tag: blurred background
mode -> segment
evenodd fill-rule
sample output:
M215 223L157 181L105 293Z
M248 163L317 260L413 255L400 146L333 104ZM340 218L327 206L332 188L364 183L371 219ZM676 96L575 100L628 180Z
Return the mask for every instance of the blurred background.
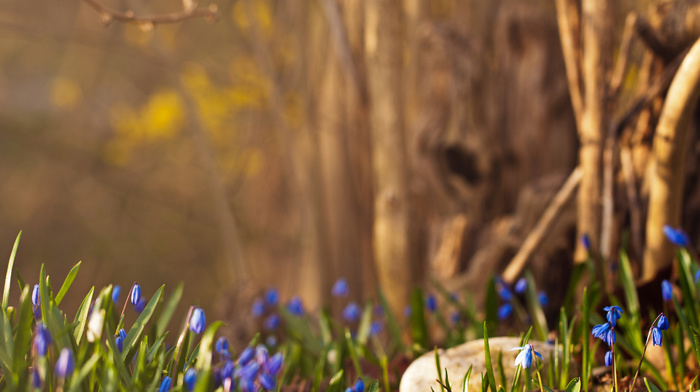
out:
M40 264L45 262L53 282L61 282L76 261L84 261L67 307L74 310L91 286L141 284L146 297L164 283L170 291L181 281L186 285L183 303L203 306L209 317L230 321L247 317L252 299L270 286L279 288L284 299L299 294L309 310L323 304L335 279L346 276L354 299L372 298L380 282L395 310L407 302L410 288L436 279L451 288L480 293L486 276L503 270L576 164L579 145L553 1L406 0L402 2L350 0L217 0L218 21L203 16L165 25L111 20L84 1L0 1L0 254L9 255L16 234L23 231L16 267L28 283L36 283ZM569 201L530 263L540 284L555 297L569 271L575 242L575 203ZM183 5L174 0L104 0L103 5L139 16L182 12ZM618 1L611 7L615 42L619 41L626 13L645 10L648 2ZM633 57L643 51L642 45L633 47ZM623 87L622 102L631 89Z

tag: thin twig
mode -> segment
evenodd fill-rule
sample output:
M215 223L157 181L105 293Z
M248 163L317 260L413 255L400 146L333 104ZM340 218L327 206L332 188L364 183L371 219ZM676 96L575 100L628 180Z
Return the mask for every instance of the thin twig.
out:
M637 15L634 13L629 13L626 19L623 35L617 62L610 82L610 94L613 99L618 95L624 80L624 77L627 71L631 48L631 43L632 39L635 35L635 26L637 19Z
M575 4L571 4L570 0L556 0L557 18L562 48L569 88L571 100L578 129L580 133L582 123L583 103L581 88L581 81L578 57L580 50L580 44L575 38L575 32L578 25L578 11Z
M152 15L148 16L136 16L133 11L122 12L103 5L95 0L84 0L84 2L97 11L101 16L101 21L105 26L110 24L114 20L125 22L134 22L146 26L152 27L158 24L176 23L184 20L196 18L204 18L213 23L218 17L218 5L211 3L207 9L199 9L194 1L183 1L185 6L182 11L165 14Z
M515 256L505 270L503 274L503 279L507 282L512 283L521 272L530 257L540 244L543 239L548 233L556 218L560 213L565 205L570 200L581 180L583 172L581 167L576 167L572 172L564 184L556 194L539 220L533 229L526 238L522 245Z

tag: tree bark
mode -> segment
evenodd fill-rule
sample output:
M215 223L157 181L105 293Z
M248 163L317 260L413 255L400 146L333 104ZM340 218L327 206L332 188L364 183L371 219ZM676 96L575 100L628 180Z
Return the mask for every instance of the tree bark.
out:
M677 229L681 223L682 201L685 173L685 164L688 147L689 128L700 96L700 39L693 46L683 61L669 89L661 114L654 139L650 182L649 209L646 227L646 246L643 263L642 282L654 279L660 271L672 264L674 246L663 236L662 227L667 224Z
M402 20L401 2L397 0L371 0L365 4L365 48L370 106L370 120L372 139L372 156L374 180L374 204L373 247L379 282L393 311L399 313L408 302L411 288L414 281L414 254L411 250L412 238L411 202L408 190L408 173L402 97L402 61L403 57Z
M582 4L582 31L583 45L582 76L584 84L584 107L581 120L579 161L583 172L578 198L577 227L577 239L586 235L590 238L592 247L597 250L601 226L601 207L603 142L606 126L609 122L609 99L606 87L606 77L611 67L610 19L610 11L607 0L584 0ZM584 262L587 257L587 251L582 245L578 240L574 258L576 262Z

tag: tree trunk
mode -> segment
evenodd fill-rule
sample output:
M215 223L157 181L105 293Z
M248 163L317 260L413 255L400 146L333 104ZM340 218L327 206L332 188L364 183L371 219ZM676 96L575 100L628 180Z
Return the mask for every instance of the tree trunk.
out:
M374 203L373 246L379 281L393 311L399 313L408 302L411 287L414 282L414 254L411 250L412 238L411 202L408 190L408 173L402 97L402 62L403 58L402 19L401 1L395 0L372 0L365 3L365 48L370 106L370 120L372 139L372 156L374 180Z

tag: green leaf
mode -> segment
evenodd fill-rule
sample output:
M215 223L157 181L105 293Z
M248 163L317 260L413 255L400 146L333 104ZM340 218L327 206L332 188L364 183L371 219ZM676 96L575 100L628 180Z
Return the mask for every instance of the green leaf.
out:
M392 344L395 344L397 349L402 352L405 350L401 335L401 331L395 315L391 309L380 287L377 287L377 294L381 304L385 312L388 328L390 332L392 338L391 340Z
M412 292L411 299L411 306L412 310L410 318L411 322L411 333L414 347L419 346L421 351L428 347L428 338L427 327L424 310L424 300L422 291L416 287Z
M462 386L462 392L468 392L469 390L469 386L473 365L470 365L463 379Z
M347 343L347 347L356 372L358 377L362 377L362 371L358 359L356 352L355 347L350 331L347 327L345 330L345 339Z
M485 300L485 316L487 325L489 329L495 329L497 325L498 321L498 303L499 299L496 287L495 279L491 276L488 280L487 284Z
M28 373L27 368L28 364L24 357L30 352L31 346L31 342L32 330L31 326L33 318L33 307L31 299L30 287L26 286L21 296L19 305L17 323L13 340L14 345L12 369L15 375L20 374L24 372ZM23 385L20 381L19 385Z
M445 392L445 389L443 385L442 369L440 361L440 359L437 347L434 347L434 354L437 373L440 386L441 392Z
M61 301L72 284L79 270L80 266L82 262L80 260L69 272L63 284L55 298L56 305L60 305Z
M20 231L14 243L9 260L5 279L5 283L3 293L2 304L2 308L5 312L8 306L12 272L19 243L23 231Z
M14 348L14 342L12 334L12 329L9 320L9 318L5 313L4 309L0 309L0 320L2 335L2 343L0 346L0 361L3 365L3 374L12 374L12 356Z
M121 356L122 361L126 360L130 356L135 344L141 335L147 324L153 314L162 294L164 286L161 286L156 292L139 316L132 327L128 332L123 344L123 349Z
M525 277L527 282L526 297L526 301L537 332L541 341L546 341L549 332L545 315L540 303L535 281L531 271L527 270L525 273Z
M153 345L148 351L146 356L146 360L148 361L152 361L160 348L162 347L162 344L164 340L168 334L168 332L166 332L156 340Z
M580 392L581 386L580 379L578 378L573 378L567 385L564 392Z
M211 368L207 368L206 370L200 371L197 377L197 380L194 391L197 392L207 392L212 389L210 386L213 375Z
M217 331L224 324L220 321L214 321L205 331L202 336L199 346L199 352L197 358L197 367L200 369L211 369L212 351L212 347L215 335Z
M318 392L319 388L322 378L323 380L324 373L325 363L328 352L324 351L320 357L316 362L312 386L312 392Z
M361 346L365 346L369 337L371 324L372 322L373 304L369 301L365 306L360 321L357 332L357 341Z
M589 371L591 358L590 357L590 351L589 332L588 328L590 320L590 306L591 297L587 287L585 287L583 295L582 316L581 324L582 358L582 382L586 392L588 392L589 384Z
M486 367L487 377L489 384L491 387L492 392L497 392L497 390L491 357L488 335L487 324L485 320L483 325L484 345L485 365Z
M559 379L559 388L562 389L566 386L564 384L568 378L568 375L570 363L571 349L570 345L571 341L570 330L565 310L562 306L560 309L560 315L559 326L562 351L562 364ZM559 356L555 355L555 359Z
M658 388L645 377L644 380L645 385L647 388L648 392L661 392Z
M77 344L81 344L80 343L82 339L83 333L88 321L88 314L90 306L94 293L94 285L90 290L87 296L85 297L80 306L74 320L75 327L73 331L73 335L75 339Z
M183 290L184 286L183 283L180 283L171 295L164 307L156 323L156 336L161 336L165 332L168 325L180 301L183 294Z
M368 391L366 392L378 392L379 388L379 381L375 379L375 381L374 379L370 385L369 384Z
M343 391L344 371L341 369L332 377L329 383L329 387L328 392L338 392Z
M71 378L69 392L80 390L81 383L92 371L94 367L100 359L101 357L98 353L94 353L83 365L80 369L76 375Z

